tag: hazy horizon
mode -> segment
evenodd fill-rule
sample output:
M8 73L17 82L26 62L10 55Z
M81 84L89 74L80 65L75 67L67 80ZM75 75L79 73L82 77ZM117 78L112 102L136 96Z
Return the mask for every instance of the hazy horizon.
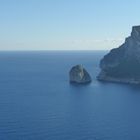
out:
M140 24L140 20L138 17L140 1L136 0L130 1L123 0L125 1L118 0L110 1L112 0L104 1L100 0L96 1L90 0L73 0L69 1L63 0L29 0L23 0L25 1L17 0L0 0L0 16L1 20L0 25L0 50L5 51L19 50L23 51L30 50L109 50L113 48L119 47L124 41L126 37L130 36L132 26Z
M0 50L0 52L13 52L11 51L15 52L18 51L16 52L20 52L24 51L22 52L26 51L24 52L29 51L29 52L33 51L31 52L42 51L40 52L45 51L49 51L47 52L52 51L52 52L55 51L53 52L58 51L72 51L70 52L76 51L74 52L79 51L90 51L88 52L93 51L111 51L109 49L107 50L108 49L104 50L85 50L87 49L83 50L85 49L81 50L76 49L78 50L74 49L76 50L69 50L71 49L67 50L69 49L66 50L62 49L64 50L61 49L57 50L53 49L55 50L51 50L45 49L47 50L43 49L45 50L41 49L43 50L39 49L41 50L37 49L36 50L34 49L30 50L28 49L24 50L26 49L20 49L22 50L16 49L18 50L14 49L16 50L12 49L14 50L10 49L12 50Z

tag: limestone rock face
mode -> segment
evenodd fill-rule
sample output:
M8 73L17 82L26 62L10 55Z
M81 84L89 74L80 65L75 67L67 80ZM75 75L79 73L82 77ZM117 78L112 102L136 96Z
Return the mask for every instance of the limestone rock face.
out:
M89 74L82 65L77 65L73 67L72 68L69 73L70 82L73 83L82 84L86 84L91 82L91 78Z
M101 71L97 78L99 80L107 81L118 82L129 83L140 84L140 26L134 26L133 28L132 26L132 31L131 36L130 36L127 38L126 39L124 44L123 44L118 48L112 50L106 55L104 57L100 62L100 65Z

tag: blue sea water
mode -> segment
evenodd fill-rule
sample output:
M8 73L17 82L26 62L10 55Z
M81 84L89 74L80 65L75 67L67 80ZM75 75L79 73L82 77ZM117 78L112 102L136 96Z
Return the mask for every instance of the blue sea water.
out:
M140 140L140 87L138 86L110 83L103 83L96 80L96 77L100 71L99 66L99 62L106 52L104 51L62 51L26 52L20 52L0 52L0 140ZM84 86L74 86L69 84L69 79L68 74L71 67L77 64L83 64L92 76L93 81L91 84Z

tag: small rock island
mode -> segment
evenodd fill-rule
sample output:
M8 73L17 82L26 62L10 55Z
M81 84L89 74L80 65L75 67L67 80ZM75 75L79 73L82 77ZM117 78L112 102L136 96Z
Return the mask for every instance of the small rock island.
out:
M97 78L98 80L114 82L128 83L131 84L140 84L140 26L133 26L132 28L131 37L130 35L127 39L126 37L125 43L120 46L119 48L113 49L106 55L104 57L100 62L100 65L101 71Z
M83 84L87 84L91 82L92 81L90 76L88 72L86 70L82 65L77 65L73 67L72 68L69 73L70 83Z

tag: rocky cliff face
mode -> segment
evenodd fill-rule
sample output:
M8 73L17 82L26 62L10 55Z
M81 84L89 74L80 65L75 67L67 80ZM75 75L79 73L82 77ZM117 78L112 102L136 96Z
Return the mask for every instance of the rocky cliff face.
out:
M72 68L69 73L70 82L73 83L82 84L86 84L91 82L91 78L89 74L82 65L77 65L73 67Z
M101 71L97 78L97 79L105 81L120 82L127 83L131 83L140 84L140 26L134 26L133 28L132 26L132 31L131 36L130 36L127 38L126 39L124 44L123 44L118 48L112 50L106 55L104 57L101 61L100 64Z

